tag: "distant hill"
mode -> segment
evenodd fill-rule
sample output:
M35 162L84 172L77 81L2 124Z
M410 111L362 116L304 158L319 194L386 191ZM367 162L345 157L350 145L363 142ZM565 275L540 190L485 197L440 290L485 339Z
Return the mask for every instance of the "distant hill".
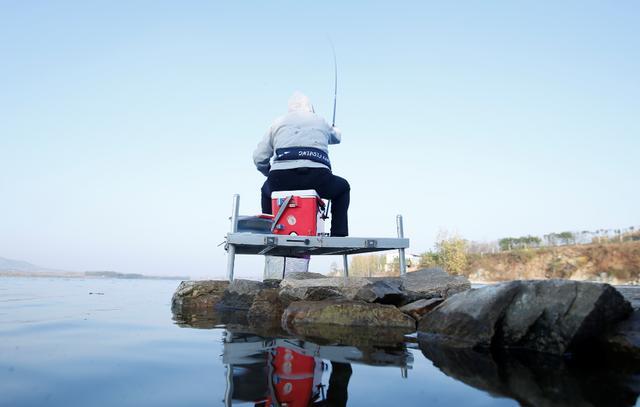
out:
M53 277L76 278L105 278L128 279L159 279L182 280L189 280L189 276L150 276L141 274L127 273L120 273L113 271L91 271L79 272L55 269L48 268L40 266L24 261L11 259L0 257L0 276L27 277Z
M59 270L43 267L24 261L11 259L0 257L0 271L9 272L65 272L65 270Z

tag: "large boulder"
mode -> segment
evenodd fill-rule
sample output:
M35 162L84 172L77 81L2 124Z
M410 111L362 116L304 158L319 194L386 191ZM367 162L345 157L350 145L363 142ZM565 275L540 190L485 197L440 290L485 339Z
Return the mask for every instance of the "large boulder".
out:
M307 325L334 325L349 326L402 328L410 332L415 331L415 321L409 316L403 313L393 306L389 305L367 303L363 301L355 301L340 299L330 299L321 301L301 301L291 303L286 309L282 316L282 325L288 327L293 327Z
M620 322L613 327L610 332L606 334L602 341L604 346L604 350L610 354L620 359L640 361L640 311L636 310L629 318Z
M228 286L220 302L216 305L216 309L223 310L250 310L256 296L262 290L270 288L274 288L272 284L276 284L273 279L266 282L260 282L251 280L235 279Z
M309 293L322 288L327 293L335 293L349 300L362 300L368 302L391 303L398 302L403 296L401 287L402 283L400 279L368 278L353 277L351 278L335 277L325 278L299 279L295 280L285 279L280 283L281 291L293 300L309 300Z
M640 310L640 287L636 285L633 286L617 286L616 288L631 304L634 310Z
M361 300L372 303L374 302L384 304L398 305L405 302L405 294L403 290L401 281L397 279L385 279L381 280L372 280L362 286L356 290L355 289L348 293L350 299Z
M414 319L419 320L426 314L434 309L445 300L437 296L437 298L421 299L405 305L399 308L399 310L413 317Z
M404 276L395 278L382 277L352 277L348 278L336 277L329 278L291 279L286 278L280 283L281 293L291 300L305 300L318 299L318 295L313 290L323 289L322 293L327 297L333 296L337 293L344 298L351 300L361 300L373 303L389 304L400 306L422 299L439 298L446 298L456 293L470 289L470 282L464 277L450 275L440 269L425 269L409 273ZM313 291L315 298L310 297Z
M578 349L593 343L615 323L624 319L631 313L631 306L616 289L609 285L562 280L544 280L540 281L515 281L471 290L452 296L440 306L420 320L418 329L421 339L439 342L450 346L480 348L496 347L525 349L561 355L572 348Z
M279 290L276 288L266 288L259 291L255 296L247 314L247 317L249 324L258 325L265 325L272 326L280 324L281 317L285 307L279 296Z
M214 307L222 298L226 289L229 285L229 281L211 280L203 281L182 281L175 292L172 298L172 310L176 313L187 313L212 311Z
M457 293L469 290L471 286L467 278L463 276L453 276L438 268L428 268L408 273L401 277L402 287L406 297L405 304L421 299L440 298L446 298Z
M451 297L437 309L421 318L418 324L418 331L420 335L431 334L436 334L438 341L443 342L448 345L462 347L489 346L496 332L497 324L507 307L512 301L521 286L520 282L494 285L467 291Z
M322 274L309 272L294 272L286 275L284 279L280 282L280 296L282 301L286 304L296 301L317 301L329 298L343 296L339 290L337 280L328 278Z
M280 289L279 294L281 301L287 304L296 301L318 301L330 298L342 297L342 294L337 287L324 287L288 287Z
M355 299L359 291L364 287L372 283L372 279L357 277L348 278L340 277L324 277L322 278L294 279L285 279L280 282L281 291L298 300L306 300L310 291L318 289L329 290L340 294L339 295L351 300ZM297 293L299 297L295 298Z

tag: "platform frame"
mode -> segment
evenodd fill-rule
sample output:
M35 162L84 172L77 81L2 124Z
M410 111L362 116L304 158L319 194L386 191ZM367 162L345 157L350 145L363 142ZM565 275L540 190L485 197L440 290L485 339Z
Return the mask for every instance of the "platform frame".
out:
M398 238L346 237L312 236L294 236L274 234L265 234L245 232L238 232L239 204L240 196L236 193L233 198L232 214L230 218L231 227L225 241L225 247L227 251L227 277L229 281L233 281L234 276L235 254L252 255L286 256L291 257L311 255L343 255L344 277L348 278L348 255L393 250L398 250L401 276L406 273L405 249L409 247L409 239L404 237L403 220L401 215L396 216Z

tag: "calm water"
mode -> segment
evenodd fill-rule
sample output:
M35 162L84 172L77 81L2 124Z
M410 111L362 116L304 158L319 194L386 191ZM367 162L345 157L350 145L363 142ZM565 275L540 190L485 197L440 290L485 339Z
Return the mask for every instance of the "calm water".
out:
M174 323L169 301L178 281L0 278L0 406L214 406L235 405L264 406L275 398L296 405L400 406L404 405L481 406L548 405L635 405L638 394L638 376L628 370L567 365L564 361L515 358L496 360L490 356L469 352L455 353L423 346L410 338L404 343L339 346L334 343L318 343L289 336L260 336L245 327L234 325L211 327L200 323L199 328Z

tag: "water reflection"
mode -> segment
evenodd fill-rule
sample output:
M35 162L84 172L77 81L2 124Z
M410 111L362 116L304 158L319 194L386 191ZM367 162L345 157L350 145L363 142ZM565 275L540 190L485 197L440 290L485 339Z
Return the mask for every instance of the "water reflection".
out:
M390 366L396 366L402 375L406 376L407 369L411 368L412 356L403 345L394 349L384 349L376 347L364 348L340 345L319 345L315 343L295 338L266 338L253 334L238 332L227 329L224 334L223 362L227 369L227 386L225 394L225 405L230 406L235 402L253 402L256 407L281 406L299 407L314 406L346 406L348 398L348 387L352 372L351 363L357 363Z
M251 326L243 314L226 312L206 315L174 315L177 324L187 327L224 329L223 362L227 371L225 405L242 402L260 406L344 406L358 404L356 399L363 395L352 388L354 401L348 402L349 383L358 382L361 374L370 375L367 380L385 377L385 382L389 381L387 370L374 372L366 369L353 369L353 364L389 367L398 371L397 378L408 378L411 384L402 387L406 393L399 394L394 388L386 388L380 397L397 397L408 405L420 405L425 389L430 389L429 383L438 382L433 373L425 374L425 362L457 381L458 385L446 384L461 391L460 383L494 397L490 404L505 404L507 398L526 406L634 406L640 393L640 369L638 364L628 364L607 359L596 352L568 359L529 353L482 352L441 347L424 337L413 342L400 332L389 330L374 330L319 326L285 330L278 326ZM457 394L443 387L429 390L434 398L445 404L454 403ZM414 368L413 355L419 348L426 359L414 361L419 370L408 377L408 371ZM464 399L473 404L484 404L481 397L475 399Z
M421 341L420 346L425 357L429 359L445 374L469 385L487 392L495 396L511 398L526 406L635 406L640 391L640 369L636 366L604 358L596 353L572 358L567 358L528 352L480 352L468 349L447 348L428 341Z
M413 356L407 348L402 330L383 330L357 329L333 326L299 328L295 331L282 329L279 325L252 325L247 321L245 312L217 312L200 314L196 313L183 314L175 312L174 319L179 326L203 329L224 328L223 335L224 340L222 360L227 370L226 387L224 402L227 407L237 403L252 403L257 407L286 406L346 406L348 399L348 386L353 373L352 364L398 368L398 375L406 378L413 362Z

